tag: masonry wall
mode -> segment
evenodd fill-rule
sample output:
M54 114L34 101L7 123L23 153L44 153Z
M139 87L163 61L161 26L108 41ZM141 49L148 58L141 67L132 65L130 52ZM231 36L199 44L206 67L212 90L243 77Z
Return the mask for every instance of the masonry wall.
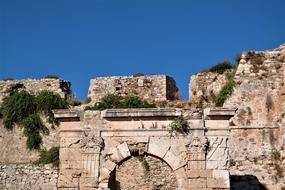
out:
M37 166L29 164L0 164L0 189L3 190L57 190L57 186L58 170L48 165L44 166Z
M284 95L285 89L284 83L285 61L285 44L275 49L264 51L252 51L240 53L239 62L234 78L236 85L233 92L225 102L224 107L238 108L235 115L230 121L230 128L231 128L229 141L230 159L231 189L244 189L246 190L258 188L262 189L266 186L269 189L280 189L285 186L284 182L285 168L285 154L284 150L285 144L285 127L283 119L285 111L285 99ZM189 88L191 105L199 107L214 106L212 99L213 95L217 95L220 90L226 81L226 73L222 74L212 73L199 73L191 77ZM273 159L272 155L277 153L281 155L280 161Z
M115 94L123 96L131 95L134 96L138 96L142 99L149 102L156 102L177 99L178 90L174 79L170 77L163 75L150 75L148 76L123 76L103 77L99 77L90 81L90 85L88 95L88 97L92 103L97 102L104 96L108 94Z
M4 128L2 119L0 119L0 142L1 146L0 151L0 164L6 163L9 164L14 163L12 164L19 163L30 163L38 159L39 151L32 151L27 149L26 144L26 138L23 133L22 129L18 128L20 127L15 126L13 130L9 130L5 128ZM46 121L45 124L48 127L49 131L49 135L42 135L43 143L42 142L41 148L46 149L48 149L54 146L58 146L59 144L59 128L57 127L53 129Z
M280 128L262 128L254 127L240 128L236 128L232 127L231 129L229 141L230 151L230 163L231 185L232 189L250 189L254 188L259 185L263 185L265 187L269 189L280 189L285 187L284 169L285 163L284 157L285 153L284 149L280 149L280 139L277 137L280 137ZM276 154L280 154L280 159L276 159Z
M14 92L20 90L24 90L34 95L38 94L41 91L46 90L51 91L58 94L63 98L67 98L71 95L71 91L70 87L71 85L69 81L58 79L46 78L44 79L36 79L16 80L0 80L0 104L2 103L4 98L9 96Z

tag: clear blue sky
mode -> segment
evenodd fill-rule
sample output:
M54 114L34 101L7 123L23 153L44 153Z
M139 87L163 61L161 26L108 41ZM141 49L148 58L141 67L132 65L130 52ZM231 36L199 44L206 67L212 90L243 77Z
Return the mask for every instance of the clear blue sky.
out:
M118 0L114 1L102 0L81 1L63 0L0 0L0 78L12 77L17 79L30 78L40 78L50 74L57 75L72 82L72 89L79 99L85 99L88 91L89 80L98 76L119 75L131 75L136 73L155 74L166 74L175 78L184 99L188 99L188 86L190 75L225 59L234 61L236 55L240 52L246 50L262 50L276 47L285 42L285 0L187 0L183 1L177 0L170 1L166 0Z

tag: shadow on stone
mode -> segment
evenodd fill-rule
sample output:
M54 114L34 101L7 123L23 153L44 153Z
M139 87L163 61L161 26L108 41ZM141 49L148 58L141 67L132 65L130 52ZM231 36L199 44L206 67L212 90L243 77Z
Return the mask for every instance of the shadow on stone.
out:
M250 175L240 175L242 176L236 175L231 175L230 178L230 183L231 181L230 189L233 190L268 190L268 189L264 184L260 183L260 182L256 176Z

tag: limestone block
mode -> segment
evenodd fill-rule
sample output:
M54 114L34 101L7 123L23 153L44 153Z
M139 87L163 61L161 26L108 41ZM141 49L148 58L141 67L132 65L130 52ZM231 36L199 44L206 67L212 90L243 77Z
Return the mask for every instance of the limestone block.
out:
M170 151L169 150L163 158L170 166L173 170L175 170L186 165L186 163L182 158L181 156L177 156L175 155Z
M223 137L215 136L210 136L209 138L208 136L209 143L209 147L214 147L212 148L217 147L224 148L228 147L228 137L221 136Z
M212 170L204 169L189 169L191 170L187 170L187 177L190 178L211 178L212 176Z
M216 160L216 161L227 160L228 158L228 148L213 147L212 150L211 148L207 155L207 160L211 161Z
M92 187L94 188L98 186L98 179L95 177L81 177L80 182L80 186L84 188L82 189L87 189L88 187L91 188L89 187L93 188Z
M108 188L108 183L104 182L102 182L99 184L99 188L104 188L102 189L107 188Z
M220 129L224 129L222 128L228 129L229 127L229 121L227 120L205 120L205 127L207 128Z
M115 162L117 163L123 160L124 158L121 154L119 150L118 149L113 147L114 148L111 148L109 153L107 154L110 154L110 159Z
M213 161L207 160L206 163L206 169L218 169L219 167L219 161Z
M74 188L78 187L78 183L81 172L79 170L71 169L65 169L65 170L59 173L59 176L57 186L63 188Z
M207 183L205 182L207 182L206 178L200 178L196 179L191 179L187 180L189 181L189 186L190 190L192 188L198 189L199 188L205 188Z
M175 169L175 174L177 178L177 182L179 187L182 189L185 187L185 189L188 189L188 179L186 174L185 167L182 167L180 168L176 170Z
M188 161L188 169L191 170L201 170L205 169L206 165L206 161Z
M213 178L208 178L207 181L207 187L218 188L230 188L229 173L227 170L213 170Z
M149 153L158 157L163 158L168 150L169 150L171 141L170 143L169 137L168 139L162 138L152 138L151 136L149 143L148 149L148 153Z
M77 135L73 137L65 136L66 135L61 135L60 142L60 147L63 148L68 148L70 147L75 148L80 147L80 144L79 144L81 137L77 136Z
M205 152L192 152L188 154L188 160L193 161L205 161L206 160L206 156Z
M225 187L229 187L230 182L229 181L230 177L229 179L230 175L229 177L229 171L227 170L213 170L213 178L217 179L221 179L220 178L224 180L225 180L225 185L228 185Z
M107 160L104 164L104 166L103 167L111 171L113 171L115 169L116 165L117 164L109 160Z
M204 124L202 120L200 119L198 120L190 120L188 121L189 125L191 128L192 129L200 128L204 128Z
M127 158L127 157L131 156L131 154L129 150L128 146L126 142L123 143L117 146L117 148L123 157L123 158Z
M206 136L228 136L229 135L229 131L228 130L220 129L212 129L210 128L205 132Z
M108 180L110 176L111 171L106 168L101 168L100 171L100 175L99 180L100 182L104 180Z

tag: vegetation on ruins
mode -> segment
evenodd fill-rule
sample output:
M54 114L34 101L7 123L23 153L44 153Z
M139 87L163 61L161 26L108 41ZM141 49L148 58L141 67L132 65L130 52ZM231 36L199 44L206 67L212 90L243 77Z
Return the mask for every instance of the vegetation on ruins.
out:
M272 162L275 172L275 180L277 181L282 178L284 177L284 173L282 163L285 158L281 156L281 154L278 150L274 149L271 152L271 158Z
M223 106L224 103L232 93L236 84L234 80L232 78L231 80L227 81L225 85L223 86L218 95L213 97L213 101L215 105L215 106L219 107Z
M52 93L54 92L46 91L42 91L39 95L35 97L37 108L38 112L39 112L45 115L48 119L49 123L51 123L53 126L58 125L57 121L54 117L53 113L52 112L53 109L63 109L68 107L68 103L62 99L59 95Z
M59 165L59 147L53 147L48 150L43 150L40 152L39 159L34 163L37 164L51 164L55 167L58 167Z
M170 125L171 131L174 131L180 133L188 133L189 131L189 125L186 119L181 115L179 116L173 120L171 124Z
M232 62L226 60L222 62L215 65L208 69L206 69L200 72L213 72L221 74L223 74L226 70L233 69L237 66L233 64L230 63Z
M142 101L139 97L135 96L125 96L125 97L117 95L112 94L108 94L102 98L100 102L95 103L94 106L88 106L84 109L87 110L102 110L114 108L152 108L156 107L155 104L149 104L148 102L144 101Z
M15 93L9 97L4 100L1 107L1 113L3 117L3 121L4 127L11 130L14 126L16 124L23 129L24 134L27 138L26 144L29 149L39 149L42 142L42 139L40 133L47 134L48 130L43 123L39 115L39 114L43 114L48 118L48 122L53 126L58 125L52 113L52 109L63 109L68 107L67 102L58 95L47 91L43 91L37 96L30 95L29 93L24 91L20 91Z
M43 78L50 79L57 79L61 78L56 75L48 75Z
M146 156L137 156L138 160L140 161L142 166L144 170L145 175L146 174L150 171L150 167L145 157Z

